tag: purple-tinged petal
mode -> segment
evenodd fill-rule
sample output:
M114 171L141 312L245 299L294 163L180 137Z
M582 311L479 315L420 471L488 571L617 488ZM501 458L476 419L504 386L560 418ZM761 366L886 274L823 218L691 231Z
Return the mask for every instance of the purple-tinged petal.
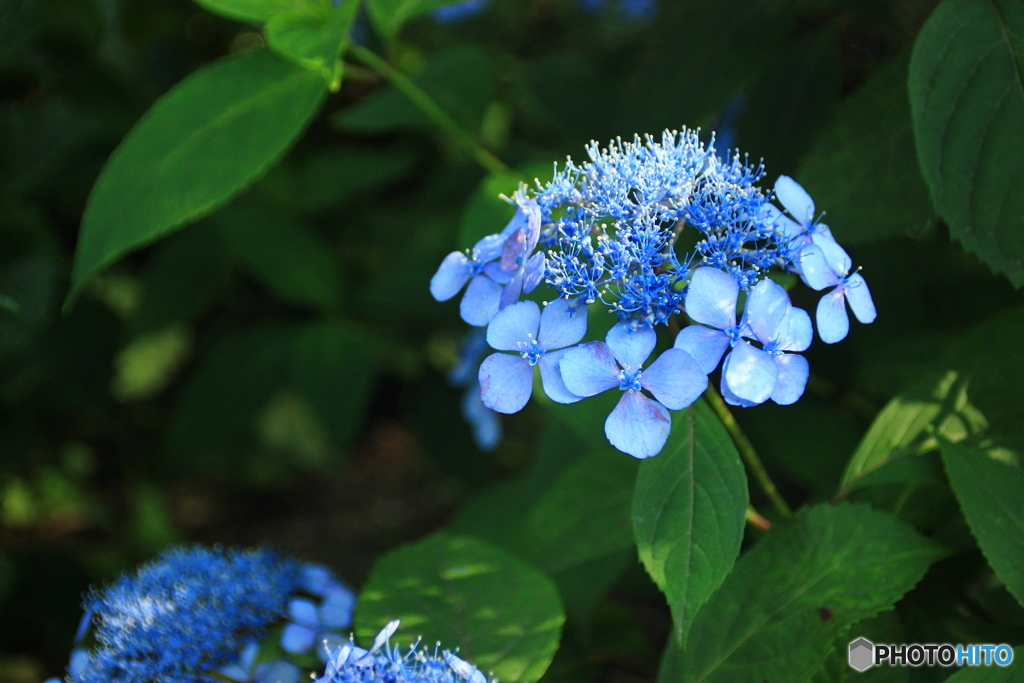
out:
M814 201L806 191L794 179L784 175L776 180L774 187L776 196L793 218L804 226L809 226L812 222L815 210Z
M495 234L486 236L477 242L472 249L473 256L476 261L485 263L493 261L497 259L501 256L506 238L501 235Z
M288 603L288 617L295 623L314 629L318 627L319 623L316 604L312 601L304 598L291 598Z
M482 451L491 451L497 446L501 439L502 432L500 420L497 413L483 404L481 397L479 384L475 382L473 386L468 389L464 395L461 405L463 417L471 426L475 443Z
M502 269L510 271L518 269L529 252L527 248L527 238L525 229L519 229L511 234L506 240L503 247L501 258L501 265Z
M528 260L524 269L523 284L523 291L528 294L534 290L540 283L543 279L546 267L546 257L544 252L537 252Z
M642 366L653 350L657 342L657 334L652 328L645 325L639 325L629 322L620 322L611 328L606 336L606 341L614 356L625 369L634 372Z
M854 314L861 323L867 324L876 320L877 312L865 279L858 273L847 278L846 289L846 298Z
M430 291L435 300L442 301L450 299L458 293L470 278L472 271L472 264L463 252L453 252L447 255L438 269L431 279L430 286Z
M505 285L511 280L516 270L510 271L506 271L501 268L500 262L492 262L484 266L483 273L498 284Z
M745 342L736 345L726 358L723 367L723 384L727 385L731 393L742 400L755 404L760 404L770 398L777 380L778 370L773 358L763 351Z
M524 273L522 269L519 269L514 272L512 277L505 286L500 296L499 308L503 309L516 303L519 299L523 284L523 277Z
M293 664L289 662L281 660L277 660L270 662L264 662L257 667L255 674L253 678L254 683L298 683L300 676L300 670Z
M638 391L627 390L605 422L605 433L610 443L619 450L639 459L651 457L658 454L666 442L671 429L671 420L668 410L659 403L648 398Z
M651 392L658 401L671 410L681 410L689 406L706 390L708 383L707 375L703 373L695 360L684 350L673 348L665 351L641 375L639 384Z
M799 268L799 273L805 284L815 290L821 290L827 287L839 284L841 279L829 264L821 247L813 244L802 247L796 258Z
M584 397L595 395L619 385L619 369L607 344L603 342L591 342L565 350L559 363L559 368L566 387L572 394Z
M499 302L502 292L502 287L484 275L478 275L472 278L460 303L460 314L463 320L471 325L481 327L487 325L499 310Z
M763 343L767 343L775 336L780 325L791 307L789 297L784 288L769 279L765 279L757 283L750 293L745 306L745 322L756 338Z
M586 306L580 299L559 299L545 306L541 314L540 320L539 343L541 348L545 350L559 349L576 344L585 336L587 328L587 317L588 311Z
M584 397L572 393L566 387L560 369L560 362L565 351L561 350L547 353L539 359L538 364L545 393L553 400L559 403L568 404L577 402Z
M739 288L734 278L727 273L713 268L703 267L695 271L685 298L685 309L690 318L697 322L719 329L727 329L736 326L736 306Z
M775 388L770 397L776 403L782 405L789 405L794 403L803 395L809 375L809 366L807 361L803 356L795 354L783 354L774 358L778 369L778 377Z
M531 301L524 301L512 305L499 311L493 318L487 328L487 343L495 350L521 352L520 344L537 339L541 318L541 313L538 305Z
M801 352L809 347L813 338L813 328L809 314L803 309L792 307L780 325L775 337L775 348L782 351Z
M284 628L281 637L281 646L287 652L295 654L309 652L313 647L316 634L315 630L306 626L294 623L287 623Z
M495 353L484 360L479 371L479 379L481 387L481 398L484 405L500 413L511 414L519 411L526 405L532 393L533 377L533 370L528 361L520 356L500 353Z
M844 288L840 286L825 295L819 300L816 314L819 336L823 342L831 344L838 342L845 338L849 331L849 321L845 303Z
M692 325L683 329L678 333L674 343L674 347L686 351L697 363L702 372L709 374L717 367L730 343L729 336L724 332L699 325Z

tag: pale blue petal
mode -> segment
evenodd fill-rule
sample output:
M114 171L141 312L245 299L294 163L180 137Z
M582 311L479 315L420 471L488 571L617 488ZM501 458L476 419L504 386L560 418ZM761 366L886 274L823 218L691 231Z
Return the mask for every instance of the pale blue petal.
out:
M472 278L460 303L460 314L462 319L470 325L481 327L487 325L499 310L499 303L502 291L502 287L484 275L478 275Z
M745 323L761 343L767 343L776 336L779 327L791 307L789 296L783 288L768 278L757 283L750 293L745 306Z
M813 226L811 237L812 243L819 244L824 244L828 242L838 244L835 239L830 229L826 224L818 223Z
M723 376L720 386L720 391L723 398L727 404L734 406L747 407L751 407L758 404L753 402L744 400L738 397L731 392Z
M843 288L838 286L835 290L824 295L819 301L816 314L819 336L823 342L831 344L840 341L846 337L849 331L849 321L847 313Z
M311 628L317 628L319 623L316 604L310 600L303 598L293 598L289 600L287 607L289 619L298 624Z
M351 590L339 585L330 591L320 606L319 614L321 626L332 629L341 629L350 626L355 605L355 597Z
M678 333L674 343L674 347L686 351L697 363L702 372L709 374L717 367L730 342L728 335L724 332L699 325L692 325L685 328Z
M803 395L809 375L809 365L804 357L796 354L783 354L774 358L778 369L778 377L775 388L770 398L779 405L789 405L794 403Z
M517 270L507 271L502 269L499 261L484 265L483 273L499 284L503 285L508 283L511 279L516 271Z
M514 272L512 277L506 285L500 295L499 308L503 309L516 303L519 299L523 284L523 269L519 269Z
M799 251L796 260L799 265L799 273L805 284L815 290L820 290L830 286L834 286L840 283L841 279L827 261L824 253L820 246L812 244L804 247Z
M528 260L524 269L523 286L523 291L528 294L534 290L540 283L545 275L546 261L546 257L544 252L537 252Z
M671 410L681 410L692 404L705 390L708 384L707 376L700 368L695 360L684 350L674 348L664 351L641 375L639 384L651 392L658 401Z
M281 646L287 652L295 654L308 652L313 649L316 633L314 629L295 623L287 623L283 629L281 639Z
M815 212L815 205L813 200L807 192L794 180L790 177L783 175L776 180L774 187L776 196L790 214L800 223L805 226L810 226Z
M485 406L500 413L511 414L519 411L526 405L532 393L533 377L533 370L528 361L520 356L496 353L485 359L481 365L479 376L481 388L481 398Z
M861 275L857 273L847 278L846 291L846 298L854 314L861 323L867 324L872 322L876 319L877 313L867 283Z
M658 454L666 442L671 429L671 420L668 410L660 404L648 398L638 391L629 390L624 392L622 397L605 422L605 433L610 443L619 450L637 458L647 458Z
M519 229L511 234L504 243L501 258L501 265L502 269L511 271L519 268L528 253L527 244L526 245L527 238L525 229Z
M577 402L584 397L571 393L566 387L560 369L560 362L566 350L548 352L540 358L537 364L540 370L542 384L546 394L553 400L559 403L568 404Z
M468 389L464 395L461 406L463 416L470 425L475 443L482 451L491 451L500 443L502 432L500 419L497 413L483 404L481 397L479 384L475 382L473 386Z
M755 404L760 404L770 398L777 380L778 370L773 358L763 351L744 342L736 345L726 358L723 366L722 383L727 385L730 392L741 400Z
M703 267L696 270L689 286L685 301L685 309L690 318L696 322L720 329L728 329L736 325L736 308L739 286L731 275L722 271L707 267Z
M537 338L541 317L539 306L533 301L524 301L512 305L499 311L493 318L487 328L487 343L496 350L521 352L520 343L527 343Z
M833 239L826 238L821 235L814 235L814 245L820 248L824 255L825 260L838 278L843 278L848 274L852 266L852 260L844 249Z
M606 336L606 341L614 356L625 369L635 372L647 359L657 343L657 334L652 328L644 325L638 325L628 322L620 322L611 328Z
M585 336L587 328L587 317L588 311L586 305L578 299L558 299L544 307L540 317L539 338L540 347L545 350L559 349L576 344Z
M281 660L263 663L258 666L253 679L254 683L298 683L300 676L300 671L294 664Z
M486 263L496 260L501 256L505 241L505 237L498 234L486 236L477 242L472 251L474 259L478 262Z
M785 351L800 352L806 350L811 344L813 337L813 328L809 314L803 309L792 307L780 326L775 338L776 349Z
M524 210L523 205L517 205L516 212L505 227L500 234L501 238L506 238L516 231L527 227L529 219L527 212Z
M806 228L787 216L784 215L781 210L771 204L766 204L766 215L768 220L779 228L787 238L791 240L801 236Z
M472 270L472 266L468 258L462 252L452 252L446 256L439 268L432 278L430 284L430 292L437 301L445 301L457 294L470 278Z
M559 361L559 368L566 387L572 394L585 397L595 395L619 385L619 369L607 344L603 342L591 342L566 350Z

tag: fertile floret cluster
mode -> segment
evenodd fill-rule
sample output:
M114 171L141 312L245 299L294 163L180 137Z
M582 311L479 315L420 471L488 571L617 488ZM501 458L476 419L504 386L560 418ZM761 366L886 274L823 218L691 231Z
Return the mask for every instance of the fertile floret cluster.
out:
M810 315L791 305L787 291L767 277L771 269L797 274L812 290L830 289L817 306L818 335L826 344L842 340L849 331L847 302L860 322L871 323L877 315L866 283L825 225L815 220L815 202L793 179L781 175L768 196L756 184L764 175L763 166L752 167L737 154L723 160L692 131L665 131L660 140L613 141L606 149L592 143L587 149L590 160L577 166L570 158L549 183L521 187L511 199L517 212L502 232L484 237L470 251L449 253L429 284L436 300L447 300L466 287L459 310L466 323L487 328L486 341L497 352L485 358L479 369L480 398L484 406L500 413L516 413L530 400L535 365L546 393L554 401L568 404L616 387L625 393L605 423L606 437L619 449L641 459L658 454L669 436L670 411L686 408L707 388L708 377L722 361L721 394L731 405L752 406L769 400L790 405L802 396L810 369L800 353L808 348L814 335ZM579 344L586 334L588 309L609 308L619 319L604 341ZM681 329L671 348L645 367L657 343L656 326L668 326L682 312L694 323ZM542 310L535 302L518 300L543 283L550 285L557 297ZM741 296L745 297L742 316L736 316Z

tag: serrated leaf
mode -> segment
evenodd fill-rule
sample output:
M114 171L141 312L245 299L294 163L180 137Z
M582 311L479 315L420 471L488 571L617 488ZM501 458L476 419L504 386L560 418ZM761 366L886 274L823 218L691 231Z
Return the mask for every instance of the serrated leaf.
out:
M644 461L637 476L632 505L633 530L640 558L651 577L666 595L674 617L674 646L683 647L697 612L719 586L732 568L740 549L749 497L745 472L736 449L724 428L702 398L689 408L674 414L672 434L659 456Z
M976 445L965 443L955 444L943 439L939 442L950 483L957 498L968 524L995 573L1018 602L1024 605L1024 474L1016 454L1001 450L985 450Z
M217 61L191 75L158 100L127 135L106 163L87 202L74 262L71 287L65 307L74 302L87 278L129 251L153 241L215 209L250 184L285 152L320 106L326 89L320 76L282 60L266 50L253 50Z
M367 644L387 622L400 618L402 625L392 642L409 645L420 636L428 643L439 641L445 649L459 648L459 656L484 671L492 671L498 679L512 683L537 680L545 672L558 646L565 615L555 587L543 573L503 550L475 539L438 533L414 544L397 549L379 559L357 603L355 622L357 637Z
M387 40L392 40L401 28L408 20L442 6L453 4L459 0L368 0L368 10L370 18L378 32Z
M944 555L941 547L890 516L861 505L842 504L837 506L819 505L802 509L793 519L777 523L767 535L737 562L734 570L696 616L685 652L670 647L664 660L660 680L693 683L704 681L762 681L803 683L823 665L836 637L851 624L886 610L919 581L932 562Z
M537 566L549 572L561 571L633 546L633 537L630 522L630 502L637 470L636 462L619 454L602 453L585 457L569 466L535 506L512 541L512 546Z
M1004 272L1017 288L1024 284L1024 185L1020 182L1024 165L1024 4L1005 0L943 0L925 24L915 42L908 80L919 163L930 189L935 208L949 225L953 235L997 272Z
M270 48L287 59L303 67L319 73L326 81L330 90L335 93L339 90L343 71L343 64L339 59L349 40L349 34L359 7L359 0L347 0L336 7L323 4L311 5L283 11L274 14L265 25L264 34Z
M918 166L909 104L905 94L908 57L903 57L884 67L871 77L861 88L842 103L834 120L802 160L798 179L814 198L819 210L827 211L825 221L842 244L859 244L918 232L934 217L927 189Z
M306 0L195 0L197 4L212 13L231 19L246 23L258 23L265 22L278 12L309 5Z

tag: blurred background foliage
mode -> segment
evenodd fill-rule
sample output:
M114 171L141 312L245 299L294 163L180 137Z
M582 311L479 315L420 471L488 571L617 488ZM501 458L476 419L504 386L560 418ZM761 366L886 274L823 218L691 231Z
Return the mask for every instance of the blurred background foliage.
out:
M613 1L595 11L574 0L493 0L484 13L453 23L418 17L387 47L386 56L514 171L489 176L379 75L355 64L288 156L227 207L121 260L92 281L68 315L60 314L85 201L110 152L158 96L206 62L262 43L259 29L212 15L188 0L9 0L0 4L0 590L0 682L32 681L62 672L78 619L81 592L176 541L277 546L327 564L358 587L382 552L443 526L515 549L556 578L572 624L546 680L651 680L671 622L667 606L634 557L629 537L609 541L571 567L544 566L544 554L516 542L517 527L544 526L542 499L556 481L593 472L573 461L605 455L599 400L564 410L536 404L503 421L505 438L494 452L479 451L460 415L461 392L445 380L464 330L454 304L433 302L426 285L445 254L503 226L513 212L496 194L512 191L520 178L546 177L553 161L582 156L585 142L685 126L719 131L719 143L765 159L769 181L784 173L803 183L870 282L880 316L835 347L816 344L807 354L814 373L807 395L793 407L765 405L736 415L791 504L831 499L837 490L888 511L962 550L955 562L941 562L906 599L916 621L876 624L879 634L904 629L909 642L1024 640L1024 612L992 576L967 531L936 454L915 460L869 485L843 479L851 455L879 410L900 393L947 400L950 381L933 391L942 359L1005 375L1020 367L1021 293L954 242L934 211L917 164L906 85L911 44L936 3L930 0L662 1L653 20L630 19ZM986 393L1011 444L1019 440L1013 391ZM634 462L617 453L588 486L633 477ZM797 289L794 304L813 306L812 294ZM376 40L362 19L356 34ZM608 503L628 516L628 500Z

